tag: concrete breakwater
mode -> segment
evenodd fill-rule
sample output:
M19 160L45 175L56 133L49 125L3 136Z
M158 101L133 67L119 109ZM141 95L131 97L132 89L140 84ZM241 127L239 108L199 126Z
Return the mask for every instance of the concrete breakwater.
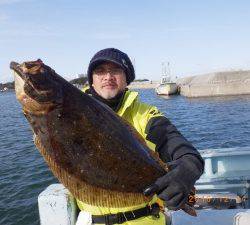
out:
M139 81L141 82L134 81L136 82L132 82L128 87L130 89L153 89L157 87L158 85L159 87L160 82L156 81L141 81L143 82ZM80 84L74 84L76 87L82 90L84 87L84 85Z
M211 73L207 74L187 77L181 78L176 81L178 85L180 90L180 94L187 97L197 97L216 96L231 95L235 95L250 94L250 70L245 71L239 70L241 71L231 71Z
M132 82L128 87L131 89L153 89L157 87L160 83L161 82L153 81L144 81L142 82Z

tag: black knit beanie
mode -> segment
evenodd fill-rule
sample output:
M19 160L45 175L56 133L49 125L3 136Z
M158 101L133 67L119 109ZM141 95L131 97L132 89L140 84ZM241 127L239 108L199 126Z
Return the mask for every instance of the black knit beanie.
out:
M94 69L99 65L104 62L112 62L120 66L124 71L126 75L126 80L127 84L130 84L135 78L135 74L133 65L127 54L117 49L113 48L107 48L97 52L90 61L87 73L89 85L91 86L93 82L92 74Z

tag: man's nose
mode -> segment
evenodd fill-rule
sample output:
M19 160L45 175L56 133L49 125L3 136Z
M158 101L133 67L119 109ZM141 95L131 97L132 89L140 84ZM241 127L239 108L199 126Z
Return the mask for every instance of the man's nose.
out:
M112 71L107 71L104 77L104 78L109 80L112 79L110 80L114 79L114 77L111 72Z

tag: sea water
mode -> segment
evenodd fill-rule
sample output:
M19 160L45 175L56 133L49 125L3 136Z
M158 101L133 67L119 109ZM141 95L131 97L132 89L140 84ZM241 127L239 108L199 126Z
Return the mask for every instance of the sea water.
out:
M51 173L39 152L36 149L33 143L32 133L28 123L22 113L21 106L16 100L14 92L2 92L0 95L0 225L29 225L39 224L39 218L37 200L38 194L42 191L49 185L58 181ZM205 98L187 98L180 96L173 96L168 98L164 98L156 95L153 89L147 89L143 90L139 90L141 100L149 104L156 105L190 142L198 149L219 148L237 147L250 146L250 96L236 96Z

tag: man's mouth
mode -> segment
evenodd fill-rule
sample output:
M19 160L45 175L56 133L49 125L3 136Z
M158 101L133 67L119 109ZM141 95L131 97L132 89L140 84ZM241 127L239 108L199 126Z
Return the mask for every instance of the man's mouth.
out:
M118 86L114 83L107 83L101 86L104 88L111 89L117 88L116 87Z

